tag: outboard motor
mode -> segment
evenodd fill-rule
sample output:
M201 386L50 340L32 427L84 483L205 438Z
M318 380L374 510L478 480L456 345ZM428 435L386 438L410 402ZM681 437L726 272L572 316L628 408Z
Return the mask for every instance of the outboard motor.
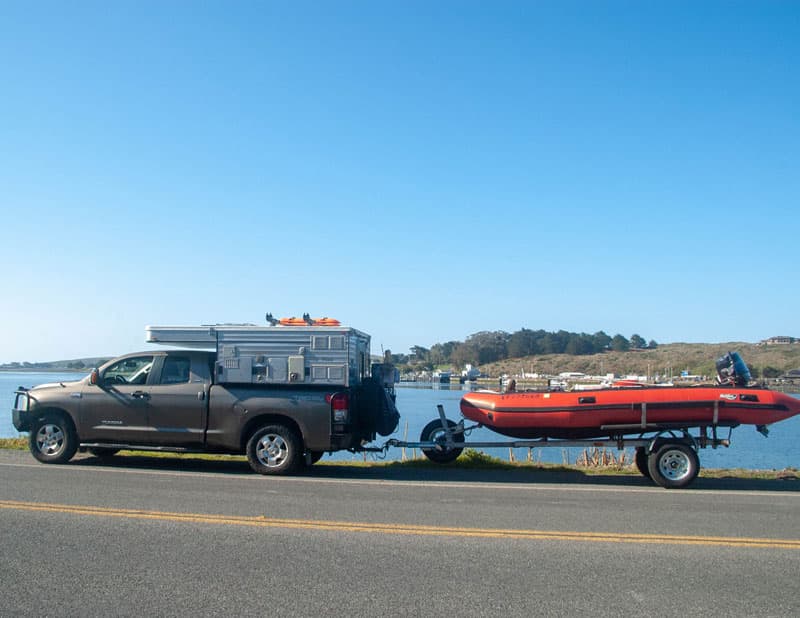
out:
M746 364L737 352L729 352L716 361L716 366L719 383L740 387L746 386L751 380L751 374Z

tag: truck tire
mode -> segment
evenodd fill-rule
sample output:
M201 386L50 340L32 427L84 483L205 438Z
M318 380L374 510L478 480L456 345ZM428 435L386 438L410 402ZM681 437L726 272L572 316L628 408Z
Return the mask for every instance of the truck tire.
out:
M78 446L78 439L72 423L64 414L47 414L34 422L31 428L29 439L29 448L34 458L43 463L60 464L68 462L76 453Z
M291 472L298 468L301 462L303 454L302 441L293 429L281 424L273 424L262 427L253 433L246 445L246 453L249 464L255 472L266 475L279 475Z
M695 449L685 444L677 442L667 442L652 452L648 459L648 468L651 478L657 485L667 488L678 488L687 486L695 479L699 471L699 459Z

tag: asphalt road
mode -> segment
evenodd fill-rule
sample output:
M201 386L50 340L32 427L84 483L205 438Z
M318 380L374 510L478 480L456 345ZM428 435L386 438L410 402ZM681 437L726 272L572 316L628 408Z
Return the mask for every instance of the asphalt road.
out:
M26 452L0 451L0 580L5 594L0 614L19 616L209 615L262 614L280 616L440 614L459 616L514 615L609 615L800 616L800 484L795 481L699 481L688 490L666 490L649 486L643 479L487 471L414 469L384 470L323 466L295 478L267 478L252 474L242 461L216 463L118 458L119 463L104 464L85 456L64 467L38 464Z

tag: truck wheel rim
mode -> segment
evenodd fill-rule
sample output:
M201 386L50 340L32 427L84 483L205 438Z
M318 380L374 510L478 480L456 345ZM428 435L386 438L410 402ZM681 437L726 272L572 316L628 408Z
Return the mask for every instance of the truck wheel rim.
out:
M690 461L687 455L681 451L676 450L672 450L663 454L659 461L659 469L663 476L672 480L682 480L690 474L691 466Z
M64 434L62 430L58 425L46 424L39 429L36 436L36 444L40 452L48 456L53 456L57 455L64 445Z
M289 450L288 444L281 436L274 434L267 434L260 438L256 451L257 457L260 463L269 468L279 467L284 463L288 456Z

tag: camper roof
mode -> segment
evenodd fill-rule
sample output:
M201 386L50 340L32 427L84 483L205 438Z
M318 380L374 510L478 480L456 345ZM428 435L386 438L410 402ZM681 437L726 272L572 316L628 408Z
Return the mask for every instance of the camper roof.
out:
M220 333L224 339L229 341L235 339L243 341L252 340L263 340L271 335L277 335L290 333L314 335L323 334L348 334L369 337L364 333L353 328L338 326L258 326L250 324L216 324L212 325L188 326L146 326L146 342L164 345L179 346L187 348L208 349L216 349Z

